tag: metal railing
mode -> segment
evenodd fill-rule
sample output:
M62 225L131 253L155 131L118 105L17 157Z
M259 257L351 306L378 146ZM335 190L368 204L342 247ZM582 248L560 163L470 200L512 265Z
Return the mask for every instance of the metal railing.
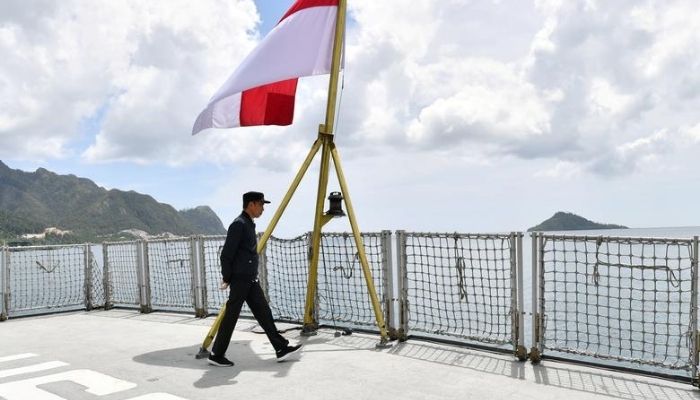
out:
M363 234L363 242L390 336L402 339L421 338L514 352L521 360L525 358L525 330L532 332L530 359L556 358L655 373L686 374L694 381L698 375L698 239L639 238L532 234L532 269L528 271L523 261L522 233L490 234L382 232ZM12 317L67 310L122 307L148 312L158 310L193 312L198 318L217 313L226 300L228 292L219 290L220 277L219 256L226 236L195 236L187 238L58 246L2 247L0 251L0 320ZM324 233L314 311L320 324L378 332L354 241L349 233ZM309 233L292 239L270 238L260 260L260 279L276 320L302 323L309 262ZM525 292L532 300L532 319L526 327L523 320ZM252 315L246 306L241 314Z
M99 268L95 265L90 244L83 245L47 246L7 247L2 248L2 270L0 287L2 287L2 318L76 309L90 309L103 304L93 304L101 299Z
M533 359L551 353L553 357L618 366L627 369L681 370L689 372L692 379L697 376L698 357L697 336L697 288L698 238L686 239L553 235L533 234Z
M407 337L425 337L436 339L447 337L497 348L507 345L517 352L520 347L520 358L524 358L524 345L522 331L522 299L518 277L522 233L500 234L416 233L397 231L399 290L401 297L401 314L400 335Z

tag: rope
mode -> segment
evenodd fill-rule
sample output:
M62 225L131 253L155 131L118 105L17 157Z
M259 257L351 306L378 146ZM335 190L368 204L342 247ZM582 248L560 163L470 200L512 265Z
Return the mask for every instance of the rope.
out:
M440 233L407 233L405 237L406 287L407 301L409 305L408 330L493 344L512 344L511 275L511 245L507 235Z
M692 290L693 252L692 240L638 238L549 236L542 249L543 281L544 312L549 322L544 331L544 347L551 350L610 360L625 361L673 369L690 369L692 364L689 342L692 336L692 307L690 294Z
M456 267L458 274L458 288L460 295L460 300L465 300L466 302L467 295L464 278L465 272L465 261L460 248L458 245L459 239L455 234L454 243L455 249L455 253L457 257L456 262Z

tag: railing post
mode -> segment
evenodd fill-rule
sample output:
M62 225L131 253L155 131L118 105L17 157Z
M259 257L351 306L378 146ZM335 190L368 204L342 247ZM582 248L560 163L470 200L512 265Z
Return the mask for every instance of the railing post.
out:
M391 231L383 230L381 234L382 267L384 303L384 319L389 337L393 340L398 339L398 332L395 323L395 307L397 299L394 290L394 272L392 256Z
M190 236L190 259L192 280L192 284L195 306L195 317L200 318L206 317L207 313L206 306L206 294L204 288L205 286L202 272L203 268L203 260L200 256L201 254L200 250L203 241L202 236Z
M524 296L524 274L525 274L523 258L523 239L524 235L522 232L518 232L517 247L517 260L518 282L518 308L519 314L518 318L519 328L519 338L518 345L522 347L526 352L524 337L524 317L525 313Z
M140 239L137 243L137 263L140 305L140 311L143 313L150 313L152 310L149 267L148 256L148 242Z
M514 251L510 251L513 256L511 260L513 278L512 283L515 289L513 300L515 304L514 314L513 318L515 339L513 344L516 357L521 361L525 361L528 357L527 350L524 344L524 289L523 276L524 272L523 259L523 232L513 232L511 235L511 242L514 247Z
M206 238L201 235L198 250L198 255L200 262L201 269L200 270L200 276L202 299L202 305L205 318L209 313L208 297L207 276L207 268L205 248L205 244Z
M104 310L108 310L113 308L112 289L111 279L110 272L110 264L108 248L109 245L104 241L102 244L103 268L103 283L105 300L104 306Z
M9 288L9 271L8 248L4 243L1 249L0 247L0 321L4 321L8 318Z
M541 330L538 309L538 286L538 253L539 247L538 245L539 235L536 231L531 234L532 260L531 268L532 270L531 281L532 303L532 345L529 357L532 363L539 363L541 359L541 356L539 348L539 330Z
M407 262L406 251L406 232L402 230L396 230L396 237L397 267L398 280L397 278L399 300L399 328L398 337L400 341L405 341L408 337L408 326L409 310L407 286L408 286Z
M320 307L318 284L318 279L315 279L316 288L314 290L315 296L314 296L312 317L313 317L314 324L318 327L319 315L319 305ZM307 254L310 268L312 256L313 256L313 248L312 244L313 232L307 232L307 246L308 252ZM302 336L312 336L317 334L316 330L306 331L302 330ZM319 254L321 254L321 248L323 244L323 233L321 232L321 237L319 241ZM305 309L304 310L301 318L303 322Z
M546 241L544 233L540 232L538 243L538 310L539 308L538 317L538 348L541 358L544 348L544 339L546 326L545 325L545 277L545 247Z
M512 231L508 236L509 249L510 277L510 285L511 289L510 298L511 332L511 341L514 354L517 354L517 346L519 329L517 316L519 312L517 300L518 299L517 272L517 253L516 234Z
M693 252L691 276L692 281L691 286L691 309L690 318L692 338L691 351L693 363L692 368L692 378L697 384L698 380L698 365L700 362L700 332L698 332L698 277L699 241L698 236L694 236L692 248Z
M93 270L91 253L90 248L90 244L86 243L84 246L84 258L85 266L84 271L85 305L87 311L93 310L92 296L93 292L92 277Z

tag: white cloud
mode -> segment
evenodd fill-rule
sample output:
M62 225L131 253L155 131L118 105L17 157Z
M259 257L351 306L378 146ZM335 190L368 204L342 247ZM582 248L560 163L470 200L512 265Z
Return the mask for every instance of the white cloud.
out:
M671 153L675 144L672 136L666 131L662 130L646 137L640 137L628 142L624 143L618 145L610 151L603 153L594 159L591 164L592 169L605 175L628 174L633 171L638 170L645 172L650 169L657 173L664 169L669 170L668 166L661 162L661 158L666 154Z
M33 2L9 1L0 18L0 52L4 60L0 67L0 157L50 158L66 156L77 150L74 143L84 139L80 124L98 119L97 111L104 110L104 119L102 128L93 145L84 154L91 161L120 159L177 163L185 159L191 144L185 130L210 94L229 72L232 58L241 57L255 45L255 30L258 19L252 0L222 1L210 0L206 4L183 1L97 1L86 7L80 0L58 2Z
M699 122L693 126L685 126L681 128L680 133L685 137L695 142L700 142L700 122Z
M634 173L652 160L660 163L681 149L690 134L679 134L700 123L700 40L697 28L700 16L693 1L545 1L521 2L444 0L392 1L359 0L350 2L345 83L336 137L351 158L407 150L495 166L504 156L525 161L539 159L554 166L549 176L569 176L571 172L609 175ZM293 127L267 127L207 132L191 138L188 133L195 117L213 93L257 42L258 17L253 0L188 2L184 1L99 1L87 8L78 0L58 2L7 2L0 19L0 157L49 158L81 155L88 162L121 161L186 165L202 161L288 172L305 155L324 116L327 77L302 79ZM86 137L84 126L94 123L100 127L96 137Z
M538 177L557 179L562 179L569 180L573 178L577 178L583 175L583 169L579 164L566 161L560 161L555 163L554 167L549 167L536 172L533 176Z
M599 79L593 78L591 84L589 98L592 108L592 113L597 113L603 116L613 117L617 114L624 112L630 105L633 101L633 96L627 94L623 94L609 82L603 79Z
M558 141L561 145L556 154L540 154L557 160L576 163L597 174L631 174L653 161L661 162L678 150L679 135L661 135L657 132L677 132L680 127L695 124L699 119L691 110L700 106L698 71L700 63L698 34L694 28L700 20L700 15L692 1L647 2L642 5L634 1L604 2L538 2L547 22L538 34L527 63L528 80L543 94L555 90L560 101L549 103L551 134L548 140Z
M533 87L519 77L509 66L485 60L471 59L460 63L456 60L451 60L451 70L444 70L445 64L436 69L426 68L421 80L416 83L419 92L428 92L437 75L446 76L455 86L442 86L443 90L427 103L410 122L407 131L409 142L422 144L429 143L429 147L450 146L461 141L473 139L485 142L511 144L534 135L541 135L549 131L548 123L549 118L545 105L538 97Z

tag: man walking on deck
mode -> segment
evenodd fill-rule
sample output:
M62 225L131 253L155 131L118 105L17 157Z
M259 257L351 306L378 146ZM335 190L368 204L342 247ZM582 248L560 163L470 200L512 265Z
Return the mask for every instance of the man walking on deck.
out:
M261 192L248 192L243 195L243 211L229 226L226 239L220 257L222 278L224 283L224 288L229 285L230 291L225 312L216 336L208 363L216 366L231 366L235 364L224 357L243 304L247 303L259 325L263 328L276 353L277 360L282 361L299 349L301 345L290 346L289 341L277 331L270 308L258 280L258 263L257 240L253 219L260 217L264 210L264 204L269 203Z

